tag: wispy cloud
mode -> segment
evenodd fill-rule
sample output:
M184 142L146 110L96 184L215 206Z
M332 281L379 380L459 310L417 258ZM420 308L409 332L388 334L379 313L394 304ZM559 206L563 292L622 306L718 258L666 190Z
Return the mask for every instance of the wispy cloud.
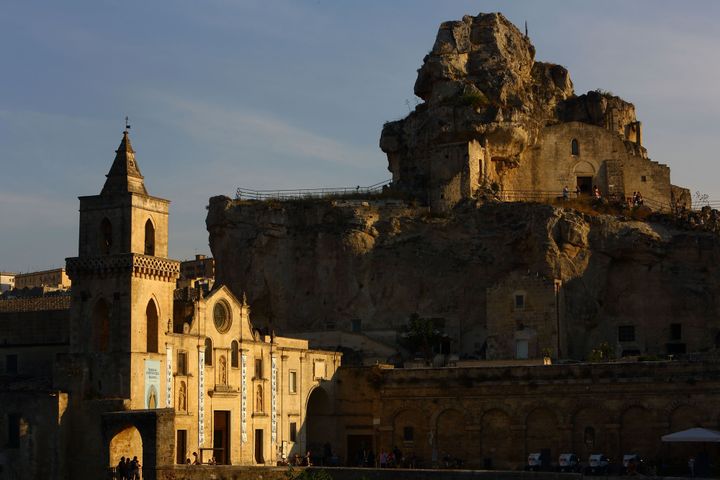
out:
M152 92L148 94L148 100L162 104L161 109L167 116L166 120L199 141L237 151L253 147L260 147L265 151L295 158L300 157L323 161L333 164L358 168L366 168L370 164L369 160L378 157L377 147L361 147L344 143L289 123L267 113L225 106L173 96L160 92Z

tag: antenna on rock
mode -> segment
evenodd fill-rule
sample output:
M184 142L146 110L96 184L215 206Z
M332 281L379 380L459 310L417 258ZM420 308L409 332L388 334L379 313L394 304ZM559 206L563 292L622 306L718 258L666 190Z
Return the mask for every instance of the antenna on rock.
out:
M524 23L525 29L525 37L528 38L528 29L527 22L526 19Z

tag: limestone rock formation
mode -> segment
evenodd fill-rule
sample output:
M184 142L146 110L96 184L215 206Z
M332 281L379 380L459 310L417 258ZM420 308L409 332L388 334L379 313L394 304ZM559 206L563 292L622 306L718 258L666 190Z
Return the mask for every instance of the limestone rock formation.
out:
M457 353L481 356L487 319L486 290L516 270L562 281L564 295L569 357L583 358L602 341L614 342L617 325L629 324L662 335L672 322L682 322L688 332L716 332L699 336L695 342L703 348L714 347L715 333L720 331L720 266L720 243L713 233L684 231L662 224L625 220L610 216L591 216L546 205L497 203L455 210L450 217L434 217L422 209L379 202L290 201L273 203L232 200L226 197L212 197L207 220L212 252L217 261L217 279L237 293L246 292L257 323L267 325L282 333L334 329L350 331L353 320L360 320L364 331L386 331L389 336L413 314L444 319ZM647 350L659 354L654 345L661 342L648 333Z

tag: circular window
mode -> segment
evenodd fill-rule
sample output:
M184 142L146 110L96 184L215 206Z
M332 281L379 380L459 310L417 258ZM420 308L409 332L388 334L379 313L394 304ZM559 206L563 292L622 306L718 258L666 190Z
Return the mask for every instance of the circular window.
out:
M228 331L231 325L231 321L230 312L228 307L226 303L221 301L216 303L213 310L213 318L216 329L221 333L224 333Z

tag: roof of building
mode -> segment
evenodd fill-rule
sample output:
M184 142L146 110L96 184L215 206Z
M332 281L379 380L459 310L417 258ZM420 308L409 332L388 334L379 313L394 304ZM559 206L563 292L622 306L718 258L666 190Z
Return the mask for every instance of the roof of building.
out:
M123 137L117 150L115 158L108 174L106 175L107 179L102 190L101 195L117 193L136 193L147 195L147 191L144 185L143 177L135 160L135 152L132 147L128 130L123 130Z

